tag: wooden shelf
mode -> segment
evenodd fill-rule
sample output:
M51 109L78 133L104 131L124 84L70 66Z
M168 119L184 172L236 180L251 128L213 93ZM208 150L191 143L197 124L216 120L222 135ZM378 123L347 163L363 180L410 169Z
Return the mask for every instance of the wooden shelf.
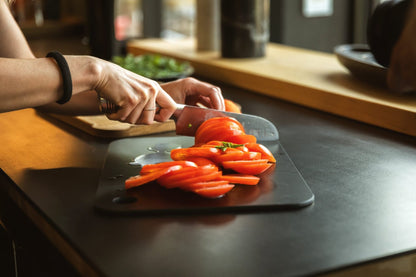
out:
M251 59L227 59L221 58L219 52L197 52L195 40L175 40L148 39L144 40L133 40L128 43L128 52L138 55L145 53L158 53L191 62L197 75L229 84L273 97L363 122L413 136L416 136L416 95L400 96L390 93L387 89L357 80L338 62L335 55L271 43L267 46L266 57Z
M53 20L45 21L41 26L37 26L34 22L28 22L20 24L20 26L26 38L31 39L62 36L66 35L81 34L85 31L85 23L82 19L76 18L68 18L64 20L54 21Z

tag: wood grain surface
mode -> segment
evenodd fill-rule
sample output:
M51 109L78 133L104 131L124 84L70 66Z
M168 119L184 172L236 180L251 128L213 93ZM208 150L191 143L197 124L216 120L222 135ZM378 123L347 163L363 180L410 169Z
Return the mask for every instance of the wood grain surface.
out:
M150 125L137 125L110 120L104 115L88 116L71 116L52 114L48 114L51 116L84 131L89 134L94 136L108 138L120 138L141 136L166 132L175 130L175 124L173 120L170 120L166 122L155 122Z
M381 127L413 136L416 136L416 95L400 96L388 91L384 84L377 85L356 79L338 61L335 55L277 44L269 43L266 52L266 56L262 58L236 59L226 59L220 57L220 53L213 51L197 52L194 40L177 40L146 39L142 40L133 40L128 43L128 52L138 55L145 53L157 53L188 61L194 66L196 75L229 84L280 99Z

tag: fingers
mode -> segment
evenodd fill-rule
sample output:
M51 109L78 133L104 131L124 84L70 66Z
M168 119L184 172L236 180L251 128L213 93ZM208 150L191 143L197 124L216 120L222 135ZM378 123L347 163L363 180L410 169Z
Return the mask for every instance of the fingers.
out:
M120 108L116 113L107 115L109 119L125 122L132 124L153 124L156 111L156 99L159 94L166 94L157 82L141 77L139 80L135 79L130 79L127 84L123 89L118 91L122 98L116 103Z
M194 78L189 77L183 79L163 84L162 86L177 103L184 103L190 105L195 105L199 103L207 107L216 109L221 110L225 109L224 99L220 88L211 84L204 82L198 80Z
M188 95L196 95L199 97L199 101L206 106L212 108L220 110L225 110L224 97L223 99L222 93L220 88L211 84L197 80L193 78L184 78L185 85L189 88L185 90Z
M163 92L163 93L158 94L157 100L156 100L159 107L158 111L155 116L154 119L157 121L163 122L169 119L176 109L176 104L174 100L164 91Z
M220 89L208 83L202 82L192 78L187 78L164 84L163 88L156 82L131 72L113 64L103 62L102 76L95 87L95 89L100 96L115 104L119 107L116 113L107 115L108 119L117 120L133 124L151 124L155 121L167 121L176 109L176 105L175 101L192 105L200 103L208 107L220 110L225 110L224 100ZM156 102L161 107L156 114ZM164 88L168 90L169 94L163 89Z

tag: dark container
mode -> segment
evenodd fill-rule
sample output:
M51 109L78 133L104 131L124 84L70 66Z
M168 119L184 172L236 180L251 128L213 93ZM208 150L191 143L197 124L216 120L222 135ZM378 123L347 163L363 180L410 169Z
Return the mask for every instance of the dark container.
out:
M410 0L392 0L383 2L377 6L369 18L367 30L367 38L368 44L377 62L385 67L389 67L391 54L394 47L401 34L407 19L408 12L411 2Z
M221 0L221 56L227 58L241 58L260 57L265 56L266 45L269 40L269 14L270 0Z

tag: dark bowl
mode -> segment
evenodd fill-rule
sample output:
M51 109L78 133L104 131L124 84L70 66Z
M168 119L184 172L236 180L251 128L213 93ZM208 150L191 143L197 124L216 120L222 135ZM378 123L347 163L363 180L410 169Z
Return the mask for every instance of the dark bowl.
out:
M376 62L374 57L370 50L369 46L365 44L347 44L345 45L340 45L335 47L334 51L337 58L340 63L347 68L352 75L357 78L366 82L372 83L380 86L387 87L386 79L387 73L387 69Z

